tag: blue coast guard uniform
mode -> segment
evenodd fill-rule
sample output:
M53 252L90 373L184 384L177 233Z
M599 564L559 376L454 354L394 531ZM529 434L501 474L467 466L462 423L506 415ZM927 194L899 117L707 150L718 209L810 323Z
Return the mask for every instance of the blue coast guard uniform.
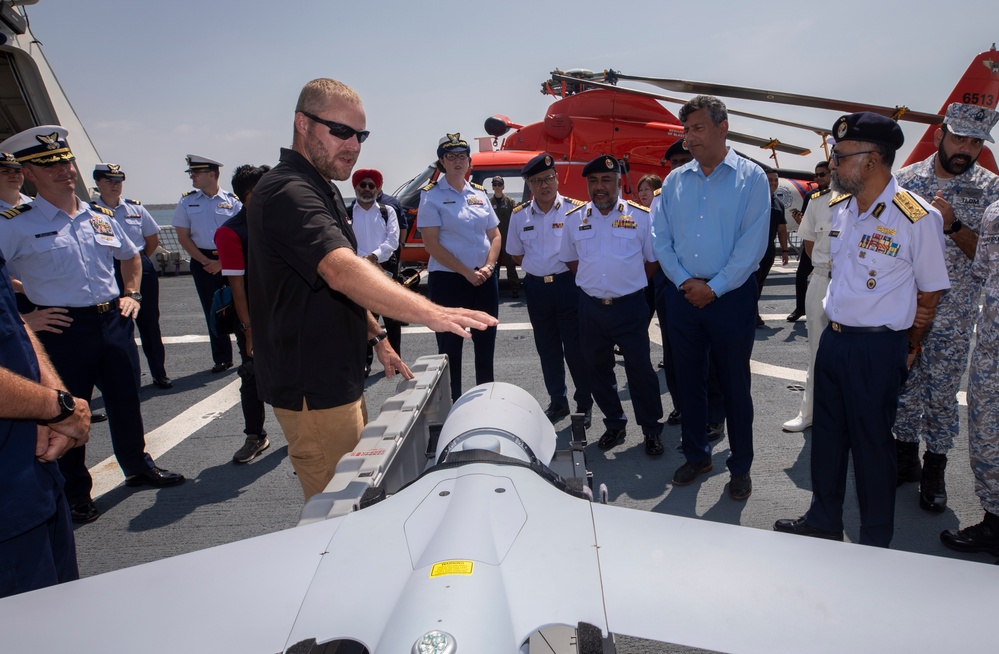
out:
M13 154L6 152L0 152L0 168L4 168L14 170L19 170L23 167L17 161ZM30 202L31 198L23 193L19 193L19 200L17 204L13 205L0 198L0 211L4 211L20 204L24 204Z
M519 205L512 211L506 242L506 250L509 255L524 257L520 265L525 275L523 285L526 294L527 306L547 392L553 407L564 407L563 413L569 413L565 369L567 363L575 388L574 399L579 413L590 411L593 403L587 374L580 345L578 307L578 295L573 274L559 257L567 212L586 203L557 195L549 212L542 212L534 200ZM541 154L530 161L520 173L525 179L546 171L554 175L554 160L549 154Z
M190 230L192 240L201 253L210 259L219 260L214 240L216 230L238 213L242 206L237 196L220 188L216 195L210 196L197 189L185 193L178 202L172 221L174 227L186 228ZM221 273L213 274L206 273L202 264L192 258L190 265L192 275L205 317L207 328L214 293L223 286L224 279ZM231 366L233 357L231 342L228 335L216 336L208 329L213 360L217 368L221 365ZM218 173L222 163L195 155L187 155L188 173L199 170L213 170Z
M896 450L892 432L899 390L907 377L906 362L909 349L907 333L916 315L917 291L933 292L949 288L940 214L917 195L898 187L894 176L866 211L860 213L855 198L840 194L829 201L834 208L829 242L832 274L823 306L831 322L822 334L815 362L815 394L811 463L813 498L803 523L826 534L842 534L842 503L846 491L847 457L852 453L861 517L860 543L887 548L892 538L896 489ZM841 117L832 130L838 142L853 140L886 144L897 151L904 139L895 121L866 111Z
M646 436L659 436L663 427L661 421L663 414L657 374L651 364L648 328L648 306L645 299L645 287L649 284L644 263L655 261L648 209L641 205L618 198L607 215L602 214L591 201L566 213L559 259L563 262L578 261L575 281L578 287L580 342L589 376L593 398L604 414L604 423L608 430L623 430L628 422L618 395L613 348L617 344L623 353L627 378L637 421ZM584 177L592 172L621 171L613 157L600 157L583 168Z
M60 333L41 331L36 333L70 394L90 401L95 385L102 391L115 457L130 485L145 483L144 479L155 478L155 485L171 485L184 480L182 476L157 469L145 448L139 393L134 376L139 365L132 319L123 318L118 307L119 289L114 277L113 259L131 260L140 252L125 234L110 210L79 202L73 215L69 215L39 195L33 202L0 213L0 249L8 261L15 262L28 299L40 308L65 307L73 322ZM58 126L44 126L22 132L5 142L21 162L42 166L59 164L76 159L64 142L68 131ZM71 507L91 503L92 480L85 462L85 446L70 449L58 462L66 481L65 491ZM93 506L87 521L98 517Z
M99 198L94 204L112 211L117 222L131 242L139 249L142 266L140 293L143 299L140 311L135 321L139 331L142 346L152 377L158 385L171 385L165 369L165 353L159 323L159 287L157 271L149 257L144 254L145 238L158 233L161 229L146 209L138 201L121 198L117 205L112 207ZM108 163L98 163L95 168L93 176L96 181L100 176L124 181L126 175L119 165ZM120 265L115 261L115 276L119 290L123 290Z

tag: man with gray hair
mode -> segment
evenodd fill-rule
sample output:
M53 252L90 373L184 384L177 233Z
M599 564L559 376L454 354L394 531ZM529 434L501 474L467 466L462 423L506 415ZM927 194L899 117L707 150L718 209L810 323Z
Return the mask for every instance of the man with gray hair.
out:
M935 132L934 141L938 149L931 157L897 171L896 178L900 185L917 194L942 213L946 247L945 254L951 288L941 299L935 317L900 395L895 430L898 470L897 484L919 480L919 506L925 510L940 513L946 509L945 469L949 452L959 431L959 415L956 397L967 363L981 291L981 281L971 274L984 209L999 199L999 176L976 164L985 140L995 142L989 132L999 119L995 111L980 106L953 103L948 107L944 123ZM921 467L919 459L919 437L927 444Z
M687 485L712 469L711 448L704 426L708 422L706 380L709 355L716 366L724 397L731 455L727 463L731 476L728 493L735 500L746 500L753 491L749 472L753 460L750 358L755 338L757 293L755 273L766 249L770 214L770 192L765 173L757 164L742 157L725 144L728 131L727 109L721 101L711 96L696 96L681 108L679 117L684 126L686 144L694 160L672 171L665 180L653 218L655 253L668 279L663 294L669 318L667 326L675 364L685 463L673 474L673 485Z
M254 300L250 306L256 376L261 399L271 404L288 442L289 455L307 499L323 490L332 477L338 460L355 447L367 417L363 399L366 343L372 345L389 378L398 372L408 379L413 375L391 346L371 312L469 338L466 328L485 329L499 322L483 312L438 306L387 278L375 263L357 256L357 244L340 191L329 180L347 180L368 135L365 113L356 91L341 82L323 78L310 81L302 90L295 110L292 148L281 150L280 161L254 188L248 206L250 260L249 274Z

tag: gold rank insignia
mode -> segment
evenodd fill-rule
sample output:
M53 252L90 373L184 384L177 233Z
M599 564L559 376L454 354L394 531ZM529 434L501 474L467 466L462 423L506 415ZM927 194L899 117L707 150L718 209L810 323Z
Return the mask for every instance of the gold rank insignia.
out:
M470 184L473 188L477 190L484 191L486 190L485 187L473 182L470 182Z
M829 206L833 206L852 197L852 194L841 194L837 196L830 199Z
M894 195L893 202L913 224L929 213L908 191L899 191Z
M429 191L435 187L437 183L437 181L432 181L420 189L423 191Z
M657 197L661 195L661 188L657 188L653 193L654 197Z
M141 202L136 200L130 199L124 199L125 203L137 206L141 206Z
M512 213L516 213L522 210L528 206L530 205L530 201L527 201L516 205L512 211Z
M183 194L182 197L186 197L191 195L197 193L197 189L194 189Z
M632 200L627 200L628 204L634 207L642 210L648 213L649 209L649 208L642 204L634 201Z
M13 207L2 212L0 212L0 215L7 219L12 219L21 214L32 209L32 206L27 204L22 204Z
M101 213L107 216L112 217L114 216L114 212L109 209L99 205L92 203L88 206L90 206L92 210L98 213Z
M121 166L116 164L108 164L108 172L112 173L113 174L118 174L120 171Z
M566 198L572 203L576 205L566 213L567 216L572 213L581 209L585 206L585 203L575 200Z
M809 199L813 200L817 199L823 195L831 193L831 189L827 187L826 189L820 190L816 190L810 194Z

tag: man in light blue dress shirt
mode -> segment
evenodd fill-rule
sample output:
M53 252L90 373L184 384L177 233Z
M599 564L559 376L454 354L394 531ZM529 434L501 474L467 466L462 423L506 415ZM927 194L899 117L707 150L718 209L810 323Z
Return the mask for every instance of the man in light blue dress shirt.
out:
M751 495L750 469L753 457L752 435L753 407L750 389L750 358L755 336L757 284L754 274L767 246L771 194L763 170L755 163L738 155L726 145L728 126L726 106L715 97L698 95L681 108L679 116L684 126L686 145L695 159L672 172L665 181L653 219L655 253L668 279L664 294L669 317L668 327L677 373L685 462L674 474L673 485L687 485L712 469L710 445L704 427L707 421L707 396L706 383L709 355L717 367L725 401L731 456L727 463L732 476L728 495L741 501Z

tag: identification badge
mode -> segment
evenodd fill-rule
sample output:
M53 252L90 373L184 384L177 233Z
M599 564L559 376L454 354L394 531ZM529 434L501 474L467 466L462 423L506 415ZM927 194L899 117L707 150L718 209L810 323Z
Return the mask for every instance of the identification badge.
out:
M583 224L579 226L578 230L580 231L584 231L592 229L592 225L590 224Z
M532 225L527 225L529 226L525 226L522 231L525 232L533 231L534 230L534 226Z

